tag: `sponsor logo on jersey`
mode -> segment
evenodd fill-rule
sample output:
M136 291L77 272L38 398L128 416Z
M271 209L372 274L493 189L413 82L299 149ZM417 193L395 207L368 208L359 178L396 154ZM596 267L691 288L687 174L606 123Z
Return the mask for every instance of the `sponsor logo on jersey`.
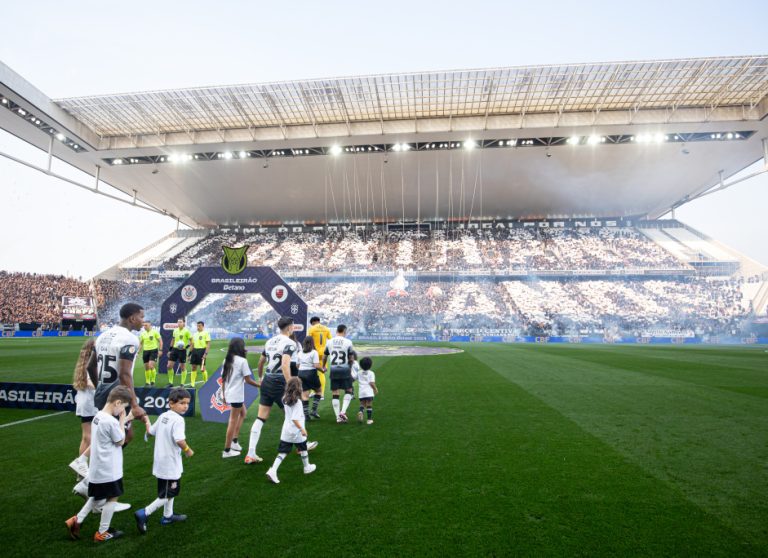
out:
M182 300L188 303L194 301L197 297L197 290L193 285L188 285L182 288L181 296Z
M221 259L221 265L225 272L231 275L236 275L242 273L245 269L247 265L247 254L248 244L241 247L236 247L221 246L224 253Z
M283 302L287 299L288 295L288 289L283 285L278 285L273 288L271 292L271 296L274 301L278 303Z

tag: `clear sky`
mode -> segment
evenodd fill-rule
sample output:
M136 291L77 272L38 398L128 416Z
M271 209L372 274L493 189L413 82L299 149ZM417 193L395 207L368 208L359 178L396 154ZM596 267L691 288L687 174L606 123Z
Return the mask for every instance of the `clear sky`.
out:
M158 89L384 73L527 65L735 55L768 54L765 1L590 2L428 1L348 2L318 1L265 2L134 1L128 4L99 1L29 1L4 4L0 21L0 59L51 98ZM94 195L0 158L0 200L5 238L0 244L0 269L60 273L90 277L175 229L175 222ZM768 173L680 209L676 217L768 265L768 227L763 219L768 203ZM42 162L43 156L0 131L0 150Z

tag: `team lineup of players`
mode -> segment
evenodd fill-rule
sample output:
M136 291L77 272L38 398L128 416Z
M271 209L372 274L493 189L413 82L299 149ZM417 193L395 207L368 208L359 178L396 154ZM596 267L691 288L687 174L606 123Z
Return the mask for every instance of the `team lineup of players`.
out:
M70 537L78 540L81 526L90 513L101 513L101 521L93 539L98 542L113 540L124 534L111 527L112 515L131 506L117 501L123 493L122 450L134 436L132 421L143 421L148 434L155 437L153 474L157 479L157 499L134 513L139 533L147 533L149 515L163 507L161 526L187 520L187 515L174 513L174 499L179 494L183 469L181 454L191 457L194 453L186 441L184 414L188 409L191 397L186 388L186 352L191 344L192 383L194 387L199 366L206 381L205 359L210 349L210 336L203 322L197 322L197 333L191 334L181 318L173 335L174 346L169 350L169 387L172 386L175 363L182 364L182 386L173 388L169 396L169 408L153 424L138 403L133 386L133 367L136 356L142 351L146 385L155 385L157 357L163 349L161 336L144 319L143 307L129 302L120 309L120 323L101 334L95 343L86 344L81 352L73 383L76 390L77 415L81 418L83 434L79 456L70 465L82 477L73 490L87 500L80 511L65 521ZM283 408L285 416L276 458L265 474L270 481L278 485L277 470L294 446L301 457L305 475L314 472L317 467L309 462L308 452L317 446L317 442L309 442L305 423L319 418L318 407L323 395L326 371L329 375L333 397L332 406L338 423L346 423L348 406L353 398L353 381L358 380L360 405L358 420L373 424L373 398L378 392L370 357L358 359L344 324L337 327L335 336L314 316L304 342L300 346L293 334L294 324L290 316L278 319L279 333L268 340L259 358L256 380L248 364L244 340L236 337L230 341L222 369L221 397L231 409L222 458L236 457L242 453L237 436L245 417L245 383L259 388L258 414L251 428L245 464L250 465L263 461L256 452L262 429L274 405ZM130 332L140 330L139 338Z

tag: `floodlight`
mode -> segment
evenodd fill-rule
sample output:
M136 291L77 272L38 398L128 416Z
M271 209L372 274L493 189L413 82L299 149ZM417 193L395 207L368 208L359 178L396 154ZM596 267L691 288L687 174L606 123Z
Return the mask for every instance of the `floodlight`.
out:
M243 159L247 157L249 155L244 151L242 151L238 154L240 159Z
M476 147L476 143L471 139L469 139L464 141L463 146L465 149L470 150L474 149Z
M567 141L567 143L571 145L575 145L579 144L580 140L580 137L578 136L571 136Z
M61 141L63 141L67 138L61 133L57 133L55 137L57 137L55 138Z
M232 152L227 152L229 151L222 153L222 157L225 159L232 159L233 157L233 156Z
M342 151L341 147L337 145L333 145L330 149L330 153L335 156L341 155Z
M590 145L596 145L605 140L599 136L593 135L592 135L588 137L587 143Z

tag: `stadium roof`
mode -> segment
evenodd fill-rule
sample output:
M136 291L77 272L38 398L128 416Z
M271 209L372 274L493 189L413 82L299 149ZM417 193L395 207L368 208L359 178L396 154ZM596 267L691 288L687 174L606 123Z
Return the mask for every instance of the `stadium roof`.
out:
M187 89L52 100L0 63L0 98L7 110L0 110L0 127L84 171L105 181L139 201L197 226L275 220L311 220L379 217L530 216L661 214L671 206L713 186L763 157L762 138L768 137L768 55L418 73Z
M509 115L660 109L675 111L681 108L700 107L711 111L720 107L743 107L753 110L768 93L768 57L742 57L517 67L473 70L376 75L345 78L183 89L62 99L55 102L101 137L155 135L239 129L280 128L286 138L288 127L311 126L314 137L318 137L317 125L377 123L388 121Z

